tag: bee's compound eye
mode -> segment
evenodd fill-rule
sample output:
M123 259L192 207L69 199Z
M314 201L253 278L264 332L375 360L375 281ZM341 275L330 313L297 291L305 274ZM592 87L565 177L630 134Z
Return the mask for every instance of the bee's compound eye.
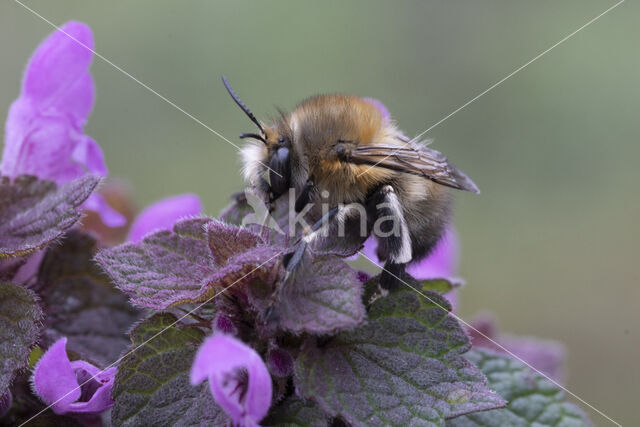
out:
M271 190L277 198L279 196L283 194L288 190L290 181L290 150L286 147L279 147L273 155L270 162L269 180L270 182Z

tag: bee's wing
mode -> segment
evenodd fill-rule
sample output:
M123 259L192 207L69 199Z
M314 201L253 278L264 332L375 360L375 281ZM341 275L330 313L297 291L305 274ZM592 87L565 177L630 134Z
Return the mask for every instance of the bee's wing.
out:
M418 175L443 185L457 189L469 191L475 193L479 193L479 189L467 175L450 163L443 154L426 146L414 144L402 146L387 146L379 145L359 146L351 151L350 162L370 165Z

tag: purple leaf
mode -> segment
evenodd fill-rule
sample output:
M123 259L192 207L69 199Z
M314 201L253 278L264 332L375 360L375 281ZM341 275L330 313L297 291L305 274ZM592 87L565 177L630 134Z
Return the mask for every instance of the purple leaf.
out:
M259 421L265 416L270 407L272 395L272 381L266 366L256 351L241 341L231 336L223 334L216 334L205 341L197 352L190 374L191 384L195 386L207 379L213 396L219 406L229 414L236 425L256 426Z
M364 320L365 310L362 300L362 285L355 270L351 269L348 265L337 257L329 256L322 256L314 259L312 263L300 270L287 282L283 285L280 297L275 307L281 327L295 333L327 334L357 326Z
M240 228L232 227L220 221L212 221L206 225L207 230L209 247L214 261L217 265L225 265L234 256L264 243L261 237L245 228Z
M36 177L23 175L10 182L6 177L0 181L0 258L15 256L24 256L42 248L58 237L66 230L75 224L81 217L81 212L77 209L89 196L96 187L99 181L98 177L88 175L74 180L57 188L54 182L48 181L39 181Z
M191 386L189 379L189 372L198 347L204 339L204 333L197 328L174 325L177 318L170 314L164 313L155 315L136 326L131 333L132 349L120 363L112 395L116 402L112 412L112 425L133 426L138 425L172 425L181 426L204 425L227 425L230 419L214 401L208 388L204 384L198 387Z
M94 83L88 70L92 59L93 37L89 26L78 22L68 22L52 34L39 46L26 67L21 93L11 106L7 117L5 143L0 169L4 175L14 178L23 174L30 174L62 184L90 173L103 177L108 174L101 149L97 143L82 131L94 103ZM105 224L113 227L124 225L125 218L108 206L99 194L94 194L86 201L85 208L99 212Z
M573 404L565 401L565 394L563 390L541 375L530 369L520 362L508 356L484 349L474 349L464 356L485 374L488 380L489 386L508 402L506 408L468 414L447 421L446 427L514 426L587 426L591 425L586 415L580 408Z
M84 413L99 413L111 407L114 403L110 395L112 389L117 368L113 367L102 370L83 360L70 361L66 351L67 338L61 338L48 349L42 356L35 367L32 381L34 390L39 397L57 414L64 414L69 412Z
M139 317L138 311L129 304L125 295L116 289L110 280L93 260L97 242L91 237L78 230L73 230L66 234L61 244L48 248L39 272L38 281L42 290L40 293L47 316L45 322L46 327L45 336L53 342L63 336L68 338L68 349L86 359L105 366L118 358L129 342L126 333Z
M292 427L296 426L313 427L325 427L332 425L329 421L329 416L319 409L318 406L309 400L304 400L291 396L272 408L271 412L263 422L263 425L270 426L287 426Z
M222 224L219 221L207 218L181 220L174 225L173 231L161 231L146 236L140 243L130 243L101 251L96 257L97 261L111 277L118 288L129 295L132 303L138 306L156 309L165 309L177 304L202 302L211 298L218 292L231 285L242 287L254 279L269 280L278 261L278 249L267 246L250 247L236 246L237 254L230 257L226 254L218 263L214 254L218 248L234 246L235 236L242 233L239 228ZM217 230L217 237L209 239L208 233L209 225ZM210 242L213 246L210 250Z
M320 345L312 338L306 342L296 362L295 382L298 393L303 397L316 401L325 412L332 416L340 416L353 425L442 425L445 419L475 411L503 407L504 401L488 389L484 376L462 356L471 347L467 337L455 319L439 306L450 308L449 304L438 294L431 292L426 293L430 300L422 297L410 290L401 290L374 302L369 310L367 322L352 331L343 332Z
M43 314L37 304L35 294L29 290L10 283L0 283L0 397L6 393L15 375L16 371L27 366L29 354L39 335L40 321Z
M198 196L191 194L185 194L167 198L154 203L146 208L140 213L132 224L129 236L129 240L133 242L138 242L147 234L154 231L163 230L170 230L176 221L182 218L197 216L202 213L202 204Z

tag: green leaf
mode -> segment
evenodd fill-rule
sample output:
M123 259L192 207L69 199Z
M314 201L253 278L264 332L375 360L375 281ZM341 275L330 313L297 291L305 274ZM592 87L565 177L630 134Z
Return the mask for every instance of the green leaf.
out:
M470 414L447 421L447 427L500 426L512 426L516 427L535 426L549 426L572 427L587 426L591 425L583 411L574 404L565 402L565 394L563 390L538 373L532 370L522 363L508 356L496 353L490 350L481 349L475 349L466 354L467 359L481 370L486 375L489 382L489 386L508 402L506 408Z
M99 177L88 175L74 180L59 187L52 181L38 180L35 176L23 175L11 181L6 177L2 177L0 181L0 258L23 256L42 248L58 237L77 222L81 218L82 212L77 209L90 195L100 181Z
M66 234L61 244L48 248L40 268L38 279L42 289L41 295L46 313L46 324L49 328L48 335L55 334L69 338L67 348L76 353L86 360L90 360L101 366L106 366L117 359L129 343L126 333L139 318L139 312L129 304L126 296L118 290L93 260L96 247L96 240L78 230L73 230Z
M370 308L368 322L351 331L343 332L328 341L307 340L296 362L295 376L297 389L301 396L315 401L331 416L340 416L354 425L444 425L445 419L475 411L502 407L505 401L487 388L485 376L462 356L471 347L468 338L456 320L448 314L450 304L437 293L427 292L425 298L410 290L402 290L376 300Z
M197 328L174 325L176 317L167 313L154 315L137 326L131 333L132 347L119 366L112 395L115 401L112 413L112 421L114 425L123 426L151 425L158 426L224 425L230 421L227 415L217 406L210 393L207 382L193 388L189 381L189 372L198 346L204 338L204 333Z
M327 427L328 423L329 417L325 414L310 400L304 400L291 396L286 399L273 408L269 415L261 422L262 425L267 426L291 427L295 426L314 427Z
M0 395L4 394L11 384L17 371L27 366L31 347L35 344L39 334L39 325L42 315L42 311L38 306L35 294L31 291L20 286L9 283L0 283Z
M455 283L447 279L440 278L436 279L420 280L419 282L422 292L430 290L436 292L440 294L445 294L461 286L460 283Z

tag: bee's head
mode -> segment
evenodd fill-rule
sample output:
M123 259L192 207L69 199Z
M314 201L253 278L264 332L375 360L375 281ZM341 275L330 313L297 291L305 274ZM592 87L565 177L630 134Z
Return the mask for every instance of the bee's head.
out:
M272 200L287 192L291 184L291 162L293 149L291 132L287 129L280 127L276 128L267 126L258 121L254 115L235 93L224 75L222 81L234 101L258 128L259 132L249 132L240 134L240 138L249 139L249 143L241 149L244 177L254 185L268 177L268 185Z

